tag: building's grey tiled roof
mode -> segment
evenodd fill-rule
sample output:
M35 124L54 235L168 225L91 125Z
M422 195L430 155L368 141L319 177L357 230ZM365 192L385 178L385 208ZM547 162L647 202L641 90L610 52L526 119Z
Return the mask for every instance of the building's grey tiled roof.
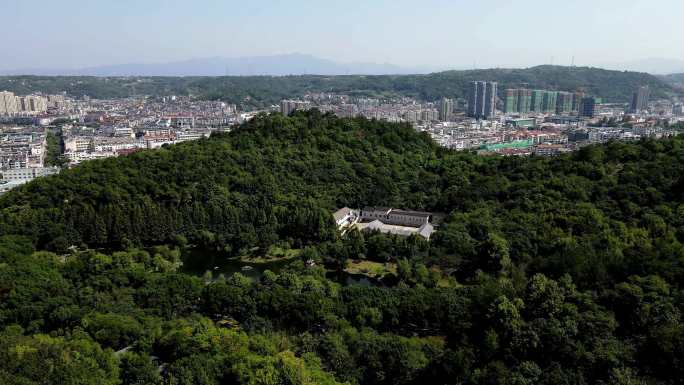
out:
M432 233L434 233L434 227L429 223L424 223L419 229L418 234L427 239L429 239Z
M389 207L376 207L366 206L368 207L364 207L363 211L376 211L387 212L393 209Z
M384 228L385 224L378 220L374 220L367 225L367 229L372 230L381 230Z
M415 211L401 210L397 209L393 209L392 212L393 213L401 215L406 215L418 217L428 217L432 216L432 213L427 212Z

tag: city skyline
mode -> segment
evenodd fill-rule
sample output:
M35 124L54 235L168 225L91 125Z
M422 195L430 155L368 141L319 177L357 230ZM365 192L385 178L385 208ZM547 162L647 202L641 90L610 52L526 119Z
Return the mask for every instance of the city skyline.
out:
M669 68L684 70L684 48L674 45L668 37L680 34L684 29L678 22L677 15L684 11L684 4L672 0L642 1L604 1L598 4L586 0L565 4L554 4L553 14L543 14L545 2L533 0L509 3L498 0L489 0L475 4L434 0L418 3L407 1L377 1L370 4L352 1L339 4L322 4L301 0L286 4L269 1L246 3L205 0L194 2L154 0L138 3L127 0L116 2L88 2L81 0L67 0L58 3L41 1L31 3L9 0L5 6L6 28L12 32L4 38L5 58L0 65L0 71L39 68L60 68L73 69L132 63L161 63L213 57L250 57L299 52L341 63L386 63L407 68L423 67L428 70L510 67L517 68L545 64L592 66L617 69L634 69L663 66L653 62L669 62ZM643 15L653 10L667 8L668 12L658 16L658 22L634 35L633 28ZM537 34L538 28L553 28L553 34Z

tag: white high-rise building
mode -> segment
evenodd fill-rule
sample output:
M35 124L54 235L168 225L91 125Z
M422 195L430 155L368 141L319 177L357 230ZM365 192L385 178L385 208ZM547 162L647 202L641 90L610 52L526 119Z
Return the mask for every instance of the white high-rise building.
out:
M454 104L452 100L447 98L443 98L441 101L439 111L439 116L440 120L445 121L446 121L450 120L452 115L453 111Z
M55 108L63 108L65 105L66 100L64 95L48 95L47 99L48 107Z
M0 94L0 115L13 115L20 111L19 110L17 103L18 98L11 92L6 91L2 91Z
M19 111L26 114L38 114L47 111L47 101L44 97L37 95L28 95L20 98L20 105Z

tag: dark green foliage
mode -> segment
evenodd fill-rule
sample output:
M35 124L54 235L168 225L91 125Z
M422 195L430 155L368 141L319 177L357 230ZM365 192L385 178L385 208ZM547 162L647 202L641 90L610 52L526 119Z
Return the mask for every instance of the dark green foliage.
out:
M0 197L0 233L29 235L40 247L62 252L70 245L117 248L183 241L238 256L255 247L265 250L281 241L296 249L312 245L327 264L342 266L347 259L367 259L379 262L404 258L448 269L462 282L480 271L490 274L543 273L556 278L568 273L582 286L597 285L602 287L634 275L660 274L671 283L684 279L680 258L684 255L681 202L684 195L684 152L681 138L586 147L571 156L555 158L482 158L470 153L449 151L436 147L425 135L416 133L410 127L360 119L341 119L314 111L293 116L261 116L229 133L156 151L140 152L127 157L87 163L54 177L40 179ZM431 244L413 239L351 234L342 243L335 232L330 213L339 206L361 207L369 204L436 211L447 215ZM429 285L423 268L418 269L422 277L409 280Z
M69 161L66 157L62 155L63 149L62 137L61 134L48 133L46 138L47 144L47 152L45 160L45 166L52 166L63 167L69 163Z
M53 177L40 179L0 197L0 383L230 384L681 384L684 350L684 245L684 137L586 147L574 154L556 158L489 158L441 149L409 127L361 119L340 119L314 111L291 116L261 116L226 135L115 159L91 162ZM352 231L342 237L334 228L330 212L340 206L386 205L439 212L445 216L431 241ZM202 248L223 257L274 246L302 248L300 257L278 273L267 272L255 282L240 274L211 281L179 272L181 248ZM326 277L326 273L338 273L350 258L397 265L383 286L342 285ZM93 251L102 246L123 251ZM317 266L304 266L310 258Z
M579 290L567 275L555 281L541 274L515 280L480 274L471 285L450 288L341 286L326 279L317 268L304 269L299 262L279 274L270 274L254 283L237 274L224 282L202 284L200 293L189 291L188 298L195 297L198 308L169 313L164 300L184 302L166 290L157 291L158 302L149 302L149 288L143 282L170 282L182 278L177 274L152 271L135 262L145 256L136 250L111 258L92 252L67 257L80 261L36 266L70 294L61 306L87 313L83 317L55 319L48 310L43 313L53 321L38 324L29 318L13 316L26 310L15 300L0 303L5 331L0 333L0 376L11 383L34 384L42 377L76 382L81 374L96 370L108 381L159 383L257 383L266 373L273 378L290 378L287 383L333 383L333 377L356 384L475 383L607 383L625 375L651 384L679 383L682 347L681 292L657 277L632 277L603 291ZM7 283L20 270L19 263L55 257L45 253L19 256L1 269L0 283ZM36 291L31 280L17 279L13 288L19 298ZM50 309L51 297L37 295L25 303L39 309ZM51 360L49 366L38 365L38 358ZM74 360L80 354L87 354L88 361Z
M20 328L10 326L0 333L0 383L25 385L34 384L57 384L74 385L92 383L118 385L118 368L117 363L110 351L105 351L82 332L77 332L66 338L38 334L30 336L23 336Z
M261 116L228 135L221 135L180 146L99 162L90 162L74 170L66 170L57 177L41 179L27 189L3 196L0 205L6 207L0 220L0 233L14 232L33 233L41 246L49 246L56 238L66 239L68 243L120 247L135 243L150 244L170 242L180 235L205 247L229 248L235 255L242 249L258 246L265 248L280 239L288 239L295 247L331 240L335 237L330 211L338 205L359 205L367 203L427 201L424 192L416 185L421 174L417 167L435 157L436 146L425 136L419 136L409 127L362 120L345 120L313 113L290 118ZM385 133L393 133L392 142L385 138ZM27 205L31 210L16 210ZM46 188L55 193L44 194Z

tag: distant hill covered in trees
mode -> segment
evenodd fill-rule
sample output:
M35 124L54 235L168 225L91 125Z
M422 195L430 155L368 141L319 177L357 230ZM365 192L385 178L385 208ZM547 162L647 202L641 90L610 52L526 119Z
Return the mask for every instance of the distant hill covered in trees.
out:
M677 74L672 74L661 76L661 80L662 79L669 84L675 89L679 91L680 92L684 92L684 73L679 73Z
M184 77L82 77L7 76L0 77L0 90L7 90L23 94L38 91L53 93L64 91L73 96L88 95L95 98L117 98L135 95L190 95L204 99L214 99L242 105L247 108L258 108L278 103L282 99L302 96L309 92L338 92L369 96L400 95L415 97L422 100L436 100L442 97L466 98L468 82L475 80L496 81L500 83L500 94L507 88L520 87L566 91L580 90L602 98L609 102L628 102L633 91L640 86L649 85L653 97L664 97L677 93L676 89L662 78L644 73L614 71L584 67L567 67L546 65L523 69L493 69L439 72L425 75L327 76L307 75L274 77L270 76Z

